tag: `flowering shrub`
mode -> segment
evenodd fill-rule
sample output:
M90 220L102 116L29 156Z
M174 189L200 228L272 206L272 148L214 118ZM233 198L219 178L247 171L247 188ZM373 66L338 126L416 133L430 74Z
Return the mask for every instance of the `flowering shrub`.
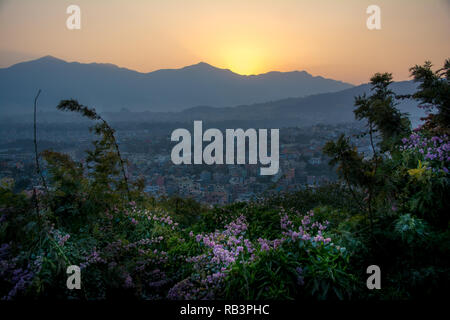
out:
M314 212L310 211L304 217L297 213L297 218L301 219L301 224L297 229L283 208L279 214L281 230L280 237L272 240L264 239L260 237L252 241L245 235L248 228L246 218L242 215L225 226L223 231L195 235L190 232L190 236L206 250L201 255L187 258L186 262L194 263L194 273L170 289L168 297L172 299L202 299L225 298L242 298L246 299L257 298L280 297L281 293L275 293L269 289L273 286L280 287L280 282L268 282L264 289L258 285L250 283L242 284L238 279L245 277L245 272L256 267L255 273L259 273L258 266L269 257L279 255L290 247L295 247L302 254L308 255L301 259L299 255L295 257L295 251L291 253L294 275L294 280L290 279L287 285L304 286L306 278L314 268L312 260L313 252L326 256L331 252L345 264L345 249L334 247L330 238L324 236L325 225L313 221ZM262 294L255 294L255 290L267 290ZM328 292L322 292L322 296L326 297ZM248 291L242 293L242 288L247 288ZM339 292L340 288L335 287L335 292ZM235 296L240 291L243 296ZM346 281L351 281L351 277L347 277ZM289 271L283 275L290 275ZM271 264L275 259L271 259Z
M450 144L449 137L445 134L440 136L436 135L430 137L430 134L422 130L417 130L407 138L403 138L398 161L393 164L398 168L396 175L397 183L402 194L401 199L406 199L400 209L404 214L413 213L433 224L440 225L446 221L446 208L445 197L448 187L448 177L450 161ZM405 180L408 182L405 186Z
M71 296L75 298L100 299L112 297L116 295L148 299L210 299L233 298L238 291L229 291L243 275L241 268L252 269L267 261L268 257L284 255L288 252L292 270L285 272L293 277L287 285L296 287L313 294L312 273L317 271L314 265L325 257L344 261L345 249L335 247L330 238L325 235L327 222L323 224L314 220L314 212L310 211L304 216L296 212L292 221L285 209L280 210L278 217L280 232L269 239L255 233L250 238L248 218L243 214L225 224L222 230L196 233L192 230L181 228L166 211L159 208L139 209L133 202L122 209L114 208L99 216L92 230L68 230L51 222L52 215L39 216L45 236L40 248L31 247L27 251L20 247L12 248L8 242L0 245L0 276L3 282L2 299L14 299L23 296L39 296L51 290L61 296ZM82 291L70 291L65 288L65 268L72 264L79 265L82 273ZM278 286L274 281L261 297L279 297L280 293L274 292L272 286ZM253 298L255 293L249 292L244 298ZM283 293L292 298L297 292ZM29 253L33 258L27 260Z
M0 246L0 279L4 282L8 282L10 289L6 295L1 298L4 300L10 300L17 296L20 296L31 284L35 274L39 272L40 266L39 260L37 260L30 262L25 266L20 266L21 257L16 257L8 258L9 251L11 250L11 245L5 243Z
M192 232L189 234L204 250L202 254L192 257L186 258L186 262L194 264L194 273L173 287L169 292L168 297L171 299L211 299L216 298L216 293L220 291L230 267L235 263L245 263L254 259L254 253L255 249L251 241L245 237L245 233L248 228L245 217L241 215L240 217L226 225L224 230L204 234L200 233L195 236Z
M439 136L434 136L429 138L419 131L418 133L413 133L407 138L402 139L403 144L399 149L403 151L403 155L407 161L410 161L416 164L420 161L418 169L411 169L409 173L413 176L420 175L425 169L429 169L436 173L442 172L448 175L449 171L448 167L450 162L450 142L447 135Z
M83 271L94 280L97 275L101 275L102 282L97 284L98 286L122 290L135 297L143 297L147 299L160 299L165 297L166 287L177 278L177 267L185 257L181 254L173 254L169 251L175 244L179 246L186 240L179 236L178 223L173 221L170 215L160 209L150 210L139 210L133 205L132 209L121 212L116 210L106 215L107 221L103 227L101 235L109 238L100 249L95 246L90 249L84 257L80 266ZM107 298L94 287L93 293L99 298Z
M314 221L314 211L309 211L305 216L297 212L290 213L295 219L291 219L286 211L282 209L279 214L280 218L281 233L279 238L272 240L257 238L258 245L254 256L245 263L235 264L230 272L226 282L225 297L237 299L289 299L314 296L321 299L336 297L340 299L350 296L354 288L354 278L346 271L349 265L348 254L345 249L334 245L329 237L325 235L328 221L322 224L318 221ZM294 220L300 221L297 225Z

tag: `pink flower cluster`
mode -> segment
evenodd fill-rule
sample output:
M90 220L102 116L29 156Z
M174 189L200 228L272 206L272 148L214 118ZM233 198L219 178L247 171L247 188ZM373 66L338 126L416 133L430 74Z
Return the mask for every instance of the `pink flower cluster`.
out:
M245 232L248 228L245 217L242 214L240 217L226 225L225 230L221 232L217 230L213 233L207 234L198 234L196 237L196 241L212 249L211 254L212 252L211 262L218 264L223 264L225 267L235 262L238 257L242 254L247 253L251 254L253 259L253 253L255 250L250 240L244 238Z
M315 213L311 210L302 218L301 222L301 226L298 227L298 230L294 230L293 224L290 220L286 212L282 211L280 214L282 223L281 227L286 231L281 232L285 237L290 238L294 241L300 239L307 241L321 242L326 244L331 242L331 238L324 238L322 231L324 231L329 223L327 220L324 225L318 222L312 222L312 219ZM316 232L315 236L311 235ZM283 242L286 238L282 238ZM291 225L291 228L286 227Z
M80 268L83 269L90 265L90 264L103 263L107 263L105 259L102 258L96 248L97 247L94 247L92 252L86 257L86 261L85 262L80 264Z
M68 234L62 235L62 232L56 229L53 229L53 226L50 230L50 233L53 235L59 246L63 247L64 245L68 240L70 238L70 234Z
M133 212L139 216L146 216L148 221L153 221L157 222L171 226L171 229L174 230L178 227L178 223L173 221L171 217L164 211L152 212L148 210L140 211L133 210L135 211Z
M248 227L245 216L242 215L225 226L223 231L216 230L212 233L195 235L191 231L189 236L207 249L206 253L197 256L185 258L187 263L193 263L196 273L176 284L169 292L168 299L213 299L216 291L220 289L229 271L235 263L249 263L257 259L257 250L261 252L278 249L282 244L288 241L305 241L325 245L331 243L331 239L323 235L323 231L327 229L328 221L323 224L313 221L314 212L310 211L302 217L296 213L301 218L301 224L297 229L285 210L281 209L280 214L281 238L273 240L258 238L255 244L245 237ZM303 283L302 269L298 269L298 282Z
M225 226L223 231L216 230L215 232L204 234L197 234L194 240L207 249L206 253L196 256L186 258L186 262L194 264L195 273L188 278L178 283L169 291L168 299L213 299L217 289L221 287L226 276L232 265L238 261L241 263L246 263L255 259L255 249L251 241L245 238L245 234L248 227L245 216L242 215ZM194 237L193 231L188 236Z

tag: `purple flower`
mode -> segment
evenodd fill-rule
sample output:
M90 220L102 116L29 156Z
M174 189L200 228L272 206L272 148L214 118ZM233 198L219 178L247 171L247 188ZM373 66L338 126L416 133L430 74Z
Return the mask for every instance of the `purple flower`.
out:
M130 288L134 287L133 281L132 277L128 274L125 279L124 284L125 288Z

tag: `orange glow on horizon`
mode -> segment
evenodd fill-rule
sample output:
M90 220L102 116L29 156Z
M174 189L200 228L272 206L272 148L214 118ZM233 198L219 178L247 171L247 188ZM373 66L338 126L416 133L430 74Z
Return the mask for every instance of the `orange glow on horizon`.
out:
M81 30L71 31L65 27L66 9L70 2L57 0L25 1L2 0L0 6L0 68L22 61L49 55L69 61L109 63L141 72L148 72L160 69L185 67L203 61L220 68L225 68L242 75L262 74L271 71L284 71L305 70L312 74L356 84L366 82L374 72L392 72L396 80L408 80L410 66L430 60L436 65L442 64L450 51L450 43L447 39L450 28L449 6L445 0L422 1L418 0L378 0L382 13L382 30L370 32L366 27L366 8L370 2L359 0L284 0L280 1L266 0L155 0L151 1L137 0L96 1L92 0L78 0L82 17Z

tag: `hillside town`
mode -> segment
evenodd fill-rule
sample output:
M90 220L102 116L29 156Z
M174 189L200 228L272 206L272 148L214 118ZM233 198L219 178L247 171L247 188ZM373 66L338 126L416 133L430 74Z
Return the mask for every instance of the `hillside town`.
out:
M360 124L354 122L340 125L317 125L309 127L285 128L280 129L280 169L276 175L266 176L259 175L259 165L205 165L174 165L171 160L170 151L174 144L170 139L169 133L149 129L144 126L120 125L116 133L123 157L127 160L128 175L133 179L142 178L145 182L144 191L157 198L176 196L193 199L204 204L215 205L247 201L257 198L267 192L291 191L299 188L314 187L337 179L336 173L328 164L328 160L320 151L327 141L335 139L342 133L355 137L353 142L363 151L370 153L368 138L355 138L361 130ZM25 131L14 125L7 125L0 128L0 183L12 185L16 191L29 190L41 184L36 174L32 130ZM83 163L86 151L90 148L94 137L84 125L60 126L41 124L39 132L39 150L52 149L69 155L74 159ZM48 173L44 165L43 175L48 179Z

